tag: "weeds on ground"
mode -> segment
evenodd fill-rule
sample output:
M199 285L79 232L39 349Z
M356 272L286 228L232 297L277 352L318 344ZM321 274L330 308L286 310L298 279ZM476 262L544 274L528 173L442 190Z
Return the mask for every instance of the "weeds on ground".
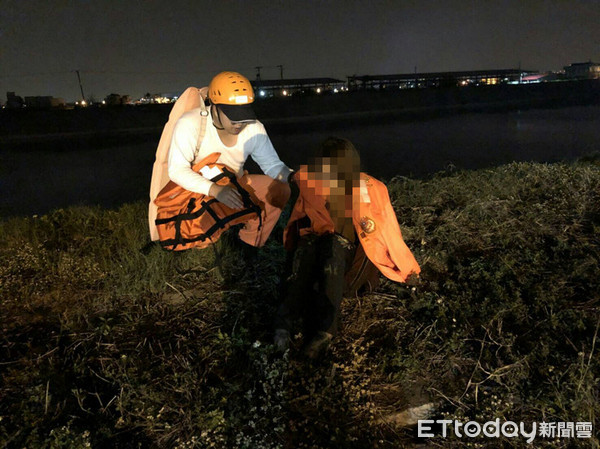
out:
M598 429L600 367L597 356L600 280L600 168L593 162L573 165L513 164L490 170L440 174L427 181L398 178L387 184L406 240L422 267L421 278L402 285L385 281L377 291L343 301L342 329L326 358L308 362L299 354L300 335L285 355L276 354L271 343L271 319L276 307L284 256L279 240L283 220L259 255L257 270L242 270L234 283L219 280L212 250L167 253L158 248L142 253L146 238L145 204L131 204L114 211L91 208L73 208L55 211L45 216L6 220L0 224L0 297L2 337L0 347L0 447L54 447L304 448L411 447L415 431L399 426L399 412L411 406L435 402L439 417L483 422L495 419L530 422L590 422ZM433 447L529 447L523 438L483 440L438 437L426 442ZM597 439L536 439L536 447L587 447L599 444Z
M495 169L438 176L427 182L400 180L392 184L398 215L402 217L412 239L419 242L423 271L421 284L405 299L406 318L418 333L402 343L419 350L431 393L441 401L446 415L459 417L463 422L476 418L480 423L497 419L527 422L590 422L598 428L598 377L600 373L596 349L600 319L600 183L598 166L593 164L553 165L515 163ZM563 447L597 445L599 440L536 439L537 446ZM405 377L405 367L396 354L388 361L390 373ZM487 439L485 445L518 444L513 440L491 442ZM390 285L390 291L399 291L398 287ZM413 350L409 350L407 356L410 361Z

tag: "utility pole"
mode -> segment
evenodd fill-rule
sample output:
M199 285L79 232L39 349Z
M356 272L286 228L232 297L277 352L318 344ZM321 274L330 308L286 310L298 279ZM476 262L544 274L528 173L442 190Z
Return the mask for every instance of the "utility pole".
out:
M415 77L414 82L414 87L416 88L420 87L418 86L417 71L417 65L415 65L414 68L414 73Z
M283 65L279 65L277 66L280 70L280 79L282 80L284 79L283 72Z
M81 93L82 102L83 101L85 101L85 98L83 89L80 76L79 70L75 70L75 71L77 75L78 80Z
M261 80L260 69L261 71L262 66L256 66L255 68L257 71L256 76L256 80L259 81Z

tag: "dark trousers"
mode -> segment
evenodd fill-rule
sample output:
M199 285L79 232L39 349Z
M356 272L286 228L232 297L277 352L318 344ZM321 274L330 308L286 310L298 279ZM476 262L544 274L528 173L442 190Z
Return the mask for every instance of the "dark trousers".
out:
M356 248L354 244L337 234L326 234L321 236L312 235L301 237L293 257L291 272L285 283L282 302L278 310L275 327L292 331L296 322L300 320L304 323L304 334L310 337L321 330L335 335L338 326L340 307L345 285L345 275L352 263Z

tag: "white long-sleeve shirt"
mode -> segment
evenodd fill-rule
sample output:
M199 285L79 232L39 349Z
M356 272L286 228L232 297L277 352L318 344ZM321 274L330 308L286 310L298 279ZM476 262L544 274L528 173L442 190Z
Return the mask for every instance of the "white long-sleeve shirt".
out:
M207 194L213 183L202 175L192 170L193 165L212 153L217 152L222 153L217 162L227 166L242 176L244 163L249 155L267 176L278 179L284 169L289 169L279 158L270 140L262 123L258 121L248 124L238 135L237 143L231 147L225 146L218 136L217 131L212 122L210 111L207 118L206 131L197 155L195 155L197 141L201 126L200 107L189 111L182 115L175 126L169 151L168 172L170 179L185 189L196 193Z

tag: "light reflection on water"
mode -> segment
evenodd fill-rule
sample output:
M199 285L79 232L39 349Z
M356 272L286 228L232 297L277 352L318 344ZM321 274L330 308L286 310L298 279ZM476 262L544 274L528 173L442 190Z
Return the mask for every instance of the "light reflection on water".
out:
M433 119L334 128L327 131L314 131L306 127L283 134L271 134L272 140L282 159L292 167L305 162L308 156L326 136L336 135L350 139L361 153L365 170L377 177L388 179L396 175L418 177L423 177L444 169L451 165L459 169L475 169L495 166L515 161L553 162L574 159L600 150L600 106L556 109L454 115ZM5 151L0 154L0 216L41 214L55 208L76 204L98 204L105 207L114 207L126 202L147 199L156 141L139 144L97 149L78 148L71 151L53 152L47 151Z

